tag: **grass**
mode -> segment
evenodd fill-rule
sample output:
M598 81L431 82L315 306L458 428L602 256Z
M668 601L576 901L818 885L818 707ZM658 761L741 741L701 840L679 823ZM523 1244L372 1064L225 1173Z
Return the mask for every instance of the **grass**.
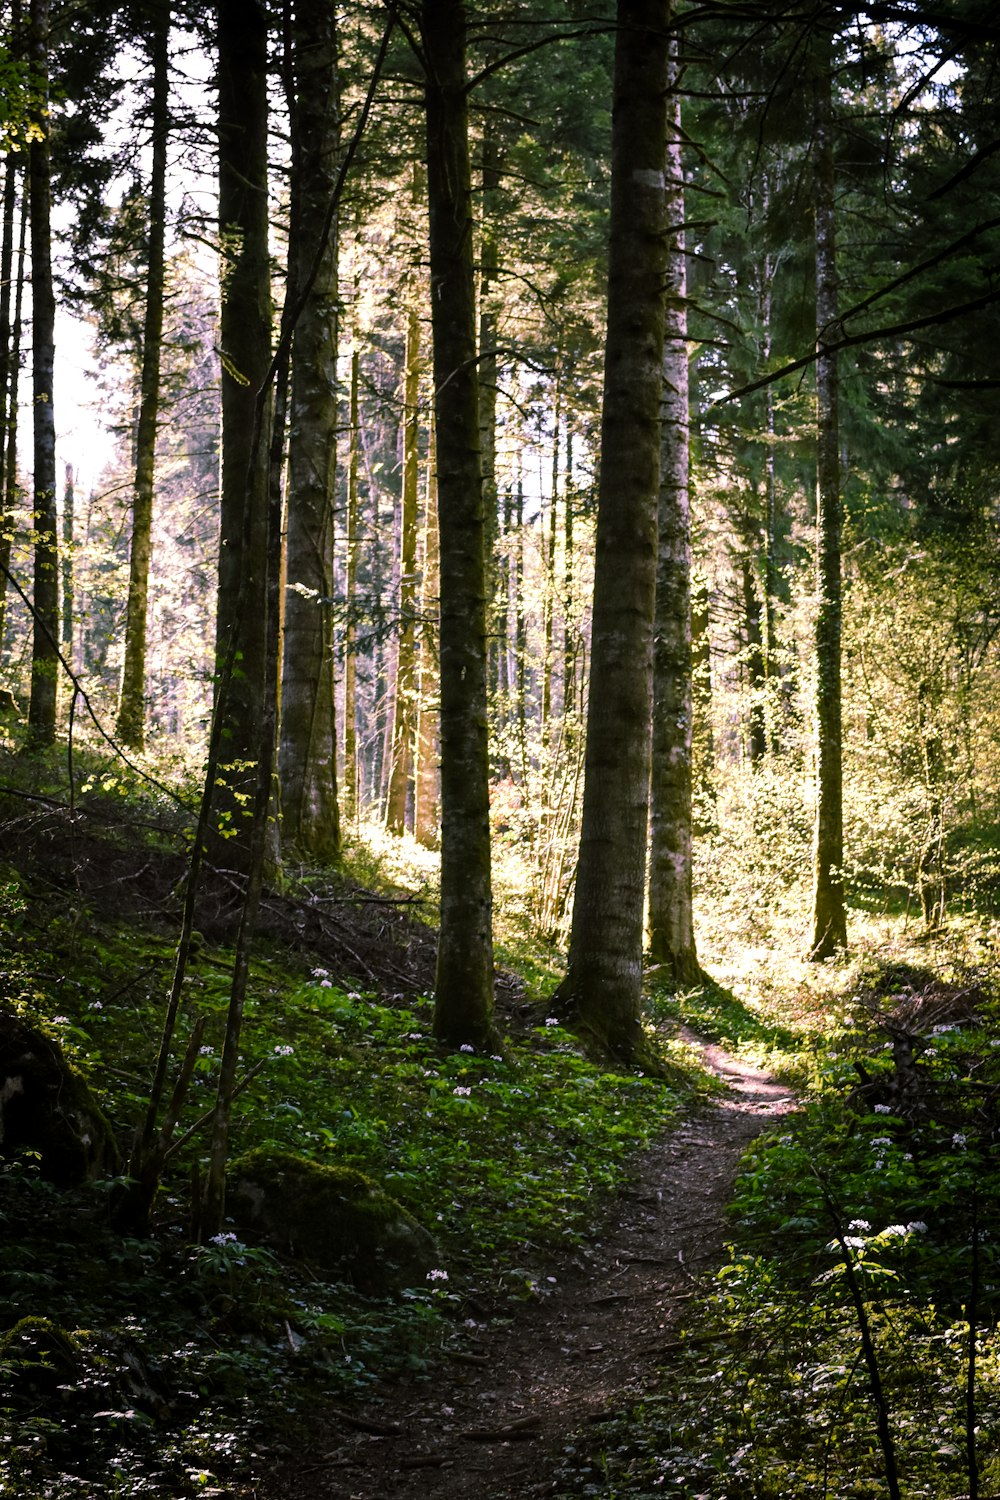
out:
M610 1196L627 1180L633 1156L709 1087L696 1058L680 1049L672 1060L670 1084L592 1064L561 1026L521 1008L496 1054L446 1053L431 1036L432 1004L427 997L354 987L328 971L322 955L275 945L255 958L249 988L242 1068L265 1064L236 1103L232 1155L265 1145L368 1173L433 1232L441 1274L392 1298L372 1298L246 1241L233 1225L218 1243L192 1245L188 1229L192 1173L204 1164L204 1132L170 1160L150 1239L123 1238L110 1227L112 1180L61 1193L41 1178L30 1152L2 1163L0 1213L6 1250L0 1273L0 1328L19 1330L0 1355L0 1491L19 1496L191 1496L250 1486L265 1448L295 1439L322 1395L349 1401L395 1373L428 1374L445 1351L463 1345L474 1309L545 1295L546 1257L598 1233ZM142 1115L174 953L171 922L115 918L107 904L8 865L0 871L1 1003L51 1035L92 1083L124 1149ZM199 1015L207 1022L179 1135L212 1105L227 1002L231 952L202 940L188 975L179 1046ZM361 873L392 889L408 888L378 850ZM57 1359L43 1333L48 1323L71 1338L73 1355Z
M171 1160L149 1239L116 1235L107 1214L113 1181L56 1193L29 1155L4 1163L0 1176L0 1329L0 1491L19 1497L164 1497L247 1493L275 1443L297 1443L321 1393L340 1401L372 1397L378 1383L397 1374L431 1378L441 1354L463 1347L483 1309L545 1295L547 1256L592 1236L637 1152L710 1090L696 1056L676 1034L683 1025L796 1082L803 1111L758 1144L739 1181L728 1260L705 1286L703 1308L663 1370L663 1390L566 1451L556 1493L563 1496L880 1497L888 1492L851 1276L860 1288L909 1497L971 1493L966 1412L971 1390L979 1405L976 1445L980 1494L998 1489L1000 1368L996 1340L1000 1184L993 1133L1000 1080L997 1009L987 994L980 1026L942 1033L920 1057L932 1106L919 1120L892 1108L888 1040L857 998L887 964L912 964L965 983L996 968L997 924L970 912L929 936L902 913L870 900L850 913L854 959L816 966L802 959L804 890L776 877L769 906L750 887L753 871L721 862L701 893L700 955L713 980L680 996L653 992L647 1021L672 1066L669 1084L597 1066L544 1011L559 955L531 934L520 905L498 910L498 960L515 972L521 994L496 1054L446 1053L433 1042L428 997L344 981L321 950L280 943L258 950L251 975L242 1068L265 1065L237 1101L232 1154L265 1145L365 1171L433 1231L441 1273L391 1298L370 1298L242 1238L233 1225L217 1243L193 1244L188 1229L192 1177L206 1154L201 1133ZM59 869L46 863L44 838L65 816L23 797L7 809L37 856L0 869L0 1000L52 1034L93 1084L124 1146L143 1110L173 956L172 904L150 901L124 921L113 909L129 861L109 867L105 895L77 885L73 860L94 848L61 844ZM78 757L79 795L125 853L156 859L180 843L186 821L167 798L151 803L136 780L115 778L90 751ZM193 1126L213 1100L232 953L202 940L189 974L180 1040L201 1014L208 1023L180 1130ZM365 832L349 849L346 878L387 896L415 896L409 915L432 922L437 900L434 860L415 846ZM64 798L63 770L38 761L21 793ZM976 1377L970 1386L970 1299L976 1332Z

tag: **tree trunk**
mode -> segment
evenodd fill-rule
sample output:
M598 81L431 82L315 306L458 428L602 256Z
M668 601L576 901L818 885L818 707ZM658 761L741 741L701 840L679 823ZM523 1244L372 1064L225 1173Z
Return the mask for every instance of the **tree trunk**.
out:
M357 743L357 681L354 621L353 617L358 559L359 485L359 353L356 346L352 352L350 389L348 476L345 551L345 605L346 617L344 631L344 789L345 809L350 817L357 817L360 809Z
M419 384L421 353L421 333L415 276L411 279L405 346L403 389L403 453L400 530L399 626L394 708L387 804L387 828L399 835L406 830L414 764L417 708L417 570L418 470L420 418L419 407ZM422 173L414 166L411 198L416 207L423 194Z
M479 415L470 173L465 65L465 9L462 0L424 0L422 14L426 77L428 183L441 587L440 651L442 771L441 927L437 961L434 1030L439 1039L449 1044L485 1045L491 1040L494 996L488 758L485 527L479 447Z
M58 675L59 601L55 429L53 394L55 303L51 262L49 134L45 104L48 92L48 54L49 0L31 0L29 11L29 55L38 92L40 112L29 148L29 177L32 307L33 427L34 442L33 499L34 560L33 579L33 634L29 723L30 743L37 748L55 742Z
M675 986L695 984L701 977L693 926L692 861L692 730L691 559L689 475L689 399L684 221L684 189L677 65L671 61L665 207L668 228L659 512L659 545L656 596L648 913L648 949L651 960L662 967Z
M268 486L268 441L254 445L255 397L263 385L270 361L271 331L267 183L267 22L260 0L220 0L217 9L219 64L219 206L223 254L220 333L222 360L222 413L219 576L216 645L217 675L215 713L221 715L221 750L217 792L215 832L208 847L212 861L245 870L249 859L249 832L256 784L260 728L267 688L265 656Z
M494 120L486 114L482 125L480 210L481 214L479 302L478 365L479 434L483 493L487 615L487 648L491 656L490 684L498 681L500 639L496 621L500 608L496 556L499 525L496 468L496 434L498 367L497 345L498 325L494 288L499 272L499 209L497 201L501 178L501 159Z
M709 599L707 587L703 580L693 583L691 620L692 640L692 722L693 830L694 836L705 837L711 832L714 824L715 786L715 751L712 706L711 647L709 628Z
M62 655L72 668L73 662L74 616L75 605L74 594L74 559L73 555L75 494L74 469L72 464L66 464L63 494L61 531L62 535L61 565L62 579L61 636Z
M337 36L334 9L322 0L303 0L296 6L291 40L293 80L289 102L293 166L292 227L289 248L290 278L297 295L316 271L295 328L292 357L279 767L283 842L304 856L321 863L335 860L341 848L337 788L333 618L334 494L338 416L336 375L338 340L338 243L336 222L324 239L325 222L337 174L340 143Z
M669 0L619 0L615 55L608 305L588 721L581 842L566 976L556 995L557 1009L594 1036L609 1054L629 1062L644 1052L640 1012L652 701L652 647L657 558L657 501L659 488L665 268L664 197Z
M148 231L149 241L133 501L129 588L126 615L125 649L116 733L125 745L142 750L145 736L145 691L149 571L151 556L155 458L160 394L160 376L165 286L165 242L167 143L170 127L169 104L169 39L171 14L169 0L161 0L153 7L150 49L153 72L151 123L153 149L150 188Z
M842 872L843 854L841 680L841 513L837 355L823 347L837 336L837 299L832 101L831 38L821 37L818 44L823 50L816 83L815 200L816 323L820 355L816 364L817 441L817 576L816 671L817 793L814 851L814 887L810 959L824 960L846 946L847 938Z
M6 324L3 345L7 358L2 387L5 399L3 424L0 428L0 449L3 453L2 480L0 487L0 660L2 656L6 628L7 574L10 563L14 521L18 497L17 448L19 383L25 267L29 202L22 175L21 211L17 271L13 274L12 257L7 259L8 229L12 248L16 207L17 160L12 152L7 163L4 203L4 249L3 290L6 297ZM13 312L12 321L10 294L13 280Z
M764 612L754 571L753 560L747 547L741 557L741 575L746 641L745 660L749 692L748 745L751 766L758 767L767 752L766 722L766 685L763 619Z
M429 446L424 530L419 647L417 750L414 793L414 834L419 843L427 847L435 847L438 841L440 824L440 681L438 640L440 601L440 581L435 442L432 423Z
M573 738L572 721L576 712L576 685L577 655L575 635L574 566L574 517L575 489L573 463L573 430L567 424L566 445L566 465L564 489L563 576L563 713L567 726L567 733Z

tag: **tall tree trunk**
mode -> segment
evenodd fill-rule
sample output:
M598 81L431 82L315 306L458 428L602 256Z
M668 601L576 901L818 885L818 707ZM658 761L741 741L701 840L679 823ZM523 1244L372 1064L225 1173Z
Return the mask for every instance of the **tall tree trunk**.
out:
M500 635L497 627L500 604L498 589L497 548L499 525L496 467L496 436L498 369L497 343L498 327L495 287L499 272L499 217L498 194L501 178L501 157L494 119L486 114L482 125L480 210L481 210L478 363L479 436L483 493L487 614L487 646L491 660L489 682L495 685L499 676Z
M291 283L298 293L316 271L294 332L288 460L288 493L279 769L283 841L301 854L319 862L335 860L340 851L332 607L335 479L338 408L336 379L338 340L338 242L336 222L324 239L328 208L337 175L340 140L337 35L334 8L320 0L297 0L291 34L293 85L289 102L294 176L289 254Z
M423 543L419 652L417 748L414 793L414 834L419 843L427 847L437 845L440 825L440 681L438 639L440 604L440 581L435 438L432 424L429 445Z
M573 459L573 430L567 424L566 443L566 464L564 488L563 571L563 712L569 733L569 724L576 712L576 659L574 589L574 517L575 489Z
M746 644L745 659L749 692L748 735L749 760L753 768L760 764L767 752L766 717L766 665L763 624L764 610L755 575L752 556L747 545L741 559L741 582L743 599Z
M594 1036L610 1054L628 1062L643 1053L640 1011L652 704L652 652L657 556L657 505L659 489L665 269L664 198L669 0L619 0L615 55L607 325L589 701L581 842L566 976L556 995L557 1009Z
M165 240L167 145L170 128L169 101L169 40L171 16L170 0L157 0L152 10L151 60L153 69L151 127L153 150L150 183L147 274L133 499L129 589L126 613L125 648L116 732L123 743L138 750L144 746L148 597L152 536L155 459L160 393L160 374L165 288Z
M703 837L711 833L714 820L712 811L716 799L715 780L715 750L712 712L711 648L709 628L709 599L707 585L701 580L693 583L691 621L692 643L692 726L693 834Z
M73 660L74 614L75 608L74 591L74 520L75 498L74 468L72 464L66 464L62 509L62 528L61 570L62 576L61 642L63 658L72 666Z
M345 544L344 711L344 792L345 808L349 816L357 817L360 810L360 794L357 745L357 668L353 612L355 600L359 541L359 367L361 363L356 345L352 353L349 404L349 437L346 532Z
M28 194L22 173L22 186L19 243L16 273L9 262L3 275L4 289L8 295L7 318L11 318L9 297L13 280L13 313L4 342L8 360L3 386L5 400L3 425L0 429L0 447L3 451L3 476L0 488L0 658L2 654L6 630L7 578L11 555L14 521L18 498L17 453L19 382L26 252L29 215ZM12 245L16 207L17 160L12 152L8 160L5 185L4 242L6 247L8 218Z
M441 585L440 656L441 689L442 801L441 919L435 994L435 1034L445 1043L483 1045L492 1038L494 993L488 760L485 524L479 449L479 416L471 197L465 62L465 7L461 0L423 0L422 27L427 70L426 91L429 219Z
M267 440L254 445L255 399L268 371L271 348L271 309L268 238L267 165L267 22L261 0L219 0L217 11L219 110L219 208L223 255L220 333L222 360L222 414L219 577L216 640L217 679L215 713L221 715L221 751L216 802L216 827L208 852L214 862L246 870L249 858L249 834L256 783L260 733L266 694L266 589L269 456Z
M561 392L556 374L553 451L551 469L551 493L546 523L544 503L540 520L540 538L543 568L543 644L540 718L541 744L547 748L550 738L552 711L552 683L554 667L554 620L556 585L556 551L558 528L557 518L560 483L560 457ZM548 782L546 777L543 781L543 801L547 796Z
M406 830L414 764L417 709L417 570L418 474L420 420L419 385L421 355L421 329L415 275L409 287L403 382L403 452L400 529L399 631L387 806L387 827L399 835ZM412 184L412 201L416 207L423 195L422 171L414 165Z
M814 885L810 959L827 959L848 943L842 873L843 853L841 677L841 511L837 355L824 347L836 337L838 308L836 262L832 95L832 38L824 35L817 41L821 54L816 82L815 205L816 319L819 356L816 365L817 441L817 561L816 682L817 789L814 852Z
M653 962L661 965L676 986L696 983L701 978L693 926L692 861L692 701L690 501L689 490L689 397L684 219L685 211L678 68L671 60L665 206L668 234L664 349L658 556L654 650L654 699L650 801L650 854L648 904L648 951Z
M29 11L29 54L40 102L39 113L29 151L29 180L31 249L34 472L33 477L34 566L33 571L33 633L29 727L30 742L41 748L55 742L58 677L59 603L55 427L53 393L55 304L51 260L49 135L45 103L48 93L49 0L31 0Z

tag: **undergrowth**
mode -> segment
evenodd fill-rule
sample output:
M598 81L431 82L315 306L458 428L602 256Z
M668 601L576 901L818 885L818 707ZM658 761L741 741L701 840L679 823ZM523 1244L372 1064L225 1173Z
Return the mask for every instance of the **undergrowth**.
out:
M372 1298L240 1239L231 1225L210 1244L194 1244L189 1229L191 1179L208 1147L196 1123L212 1105L228 995L231 953L200 939L187 983L181 1046L197 1015L208 1020L179 1134L196 1133L170 1160L149 1239L124 1238L110 1228L113 1179L65 1193L42 1179L30 1152L0 1168L0 1327L10 1334L0 1345L0 1493L21 1497L170 1496L242 1493L275 1445L289 1445L323 1398L351 1400L393 1374L428 1375L443 1354L472 1345L487 1321L521 1298L543 1298L551 1289L547 1256L597 1234L610 1196L627 1177L633 1155L708 1084L692 1055L674 1048L670 1083L596 1067L544 1010L520 1005L496 1053L446 1052L431 1038L432 1003L424 996L355 988L328 970L322 956L273 947L254 962L244 1035L244 1070L264 1064L236 1101L232 1153L264 1145L362 1171L382 1185L433 1233L439 1254L430 1278L392 1298ZM171 933L132 920L127 926L71 891L36 888L11 864L2 871L2 1005L53 1036L94 1087L124 1151L143 1112L173 955Z
M951 991L977 997L975 1014L928 1021L910 1041L884 1010L911 968L884 962L868 971L838 1030L814 1058L813 1075L799 1114L758 1141L745 1161L732 1207L732 1238L727 1261L706 1284L700 1316L678 1339L662 1372L662 1389L568 1452L556 1491L561 1496L682 1496L710 1500L749 1500L988 1496L1000 1490L1000 1351L995 1329L1000 1308L1000 1074L999 1007L975 974Z

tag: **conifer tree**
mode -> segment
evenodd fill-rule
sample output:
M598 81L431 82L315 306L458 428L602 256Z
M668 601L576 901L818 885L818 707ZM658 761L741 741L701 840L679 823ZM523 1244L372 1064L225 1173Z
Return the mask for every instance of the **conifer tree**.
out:
M640 1012L652 705L652 653L663 373L665 236L664 231L664 166L666 158L667 0L620 0L617 16L612 137L612 189L609 234L607 331L594 589L593 633L581 840L566 977L556 992L556 1007L615 1056L629 1062L643 1052Z
M465 7L461 0L423 0L421 30L426 81L427 156L440 571L441 806L442 829L441 920L435 991L435 1035L448 1044L482 1046L491 1038L494 995L487 718L485 522L479 448L479 408L476 360L476 313L473 268L471 172L468 145L467 86L465 67Z

